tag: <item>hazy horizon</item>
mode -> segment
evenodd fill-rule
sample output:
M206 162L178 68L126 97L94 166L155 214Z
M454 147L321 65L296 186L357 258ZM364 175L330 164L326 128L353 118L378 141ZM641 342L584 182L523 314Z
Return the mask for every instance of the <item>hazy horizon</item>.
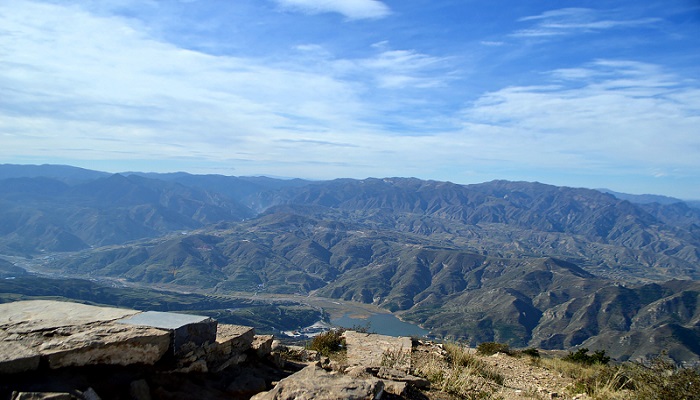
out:
M604 3L579 0L562 5L557 1L480 3L448 0L406 2L369 0L273 0L140 2L131 0L19 0L0 3L0 163L72 165L102 171L184 171L197 174L294 177L313 179L407 176L466 184L495 180L535 181L562 186L604 188L631 194L659 194L685 199L700 199L700 43L696 40L700 25L700 5L692 0L639 2L619 0Z

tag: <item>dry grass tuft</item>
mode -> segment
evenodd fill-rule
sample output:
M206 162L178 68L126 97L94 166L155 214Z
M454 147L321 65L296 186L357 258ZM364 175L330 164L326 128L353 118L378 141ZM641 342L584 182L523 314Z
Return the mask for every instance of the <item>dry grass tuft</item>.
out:
M592 364L583 364L562 359L542 359L539 364L546 368L557 371L574 379L574 383L570 390L572 394L584 393L596 400L612 400L635 399L663 400L670 399L700 400L700 372L692 369L677 368L674 364L658 359L653 361L649 367L634 363L625 363L618 365Z
M504 382L504 377L495 370L476 357L463 347L455 344L445 344L445 354L425 353L414 360L414 374L424 377L430 381L433 389L467 399L482 399L491 398L497 389Z

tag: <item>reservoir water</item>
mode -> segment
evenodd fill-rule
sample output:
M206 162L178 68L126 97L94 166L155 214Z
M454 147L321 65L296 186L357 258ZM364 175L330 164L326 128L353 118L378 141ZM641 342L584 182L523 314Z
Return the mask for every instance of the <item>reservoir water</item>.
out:
M421 337L426 335L430 332L414 324L402 321L393 315L386 313L372 314L366 318L356 318L352 317L348 314L343 315L342 317L330 320L332 324L338 326L346 328L359 327L368 327L369 332L374 333L392 336L416 336Z

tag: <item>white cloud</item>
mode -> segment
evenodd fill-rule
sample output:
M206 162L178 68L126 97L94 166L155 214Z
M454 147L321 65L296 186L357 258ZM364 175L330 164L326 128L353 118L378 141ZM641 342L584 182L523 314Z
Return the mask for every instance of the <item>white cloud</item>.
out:
M320 143L357 143L357 147L343 147L344 164L356 165L358 174L372 175L379 164L404 164L406 155L414 152L413 159L427 161L430 155L420 153L428 138L399 141L382 126L404 117L386 115L387 109L408 104L412 99L391 99L392 104L373 103L382 87L392 89L429 87L441 81L428 72L440 68L441 59L409 50L380 49L373 58L338 59L318 45L306 43L296 47L301 57L276 64L262 59L211 55L183 49L151 37L130 19L107 15L97 16L79 8L19 0L0 4L0 85L4 96L0 105L1 159L9 160L22 155L38 161L54 158L96 160L201 160L211 163L235 163L239 174L268 173L309 177L347 176L347 167L337 163L338 157ZM432 142L432 148L446 147ZM421 117L413 113L410 118L417 120ZM325 162L331 166L318 169Z
M445 74L440 74L439 70L444 70L448 60L444 58L435 57L409 50L388 50L382 52L375 57L361 60L357 64L362 68L366 68L377 72L376 76L379 86L387 88L402 88L406 87L425 88L439 86L450 78Z
M519 21L523 22L534 21L535 25L533 27L516 31L510 36L521 37L542 37L568 35L583 32L588 32L599 31L617 28L641 26L650 26L660 21L660 18L620 19L616 19L606 18L606 12L602 11L584 8L566 8L548 11L538 15L520 18Z
M389 15L391 11L383 2L376 0L274 0L281 6L287 9L295 10L309 14L332 13L338 13L343 15L350 19L376 19L385 17Z
M140 169L201 172L228 171L235 166L235 175L262 174L316 178L383 176L414 176L461 181L454 171L474 171L482 180L508 177L500 172L533 169L608 171L616 162L645 171L663 171L671 176L698 168L700 91L696 81L684 80L658 65L605 59L539 74L533 83L491 90L466 108L459 99L478 95L460 68L464 55L437 55L383 41L363 49L354 48L355 56L346 57L333 40L315 42L311 37L283 43L285 57L206 54L177 47L138 21L103 10L89 12L77 5L14 0L0 3L0 160L48 162L59 157L73 164L77 160L123 160L123 164L153 159ZM523 21L537 25L553 17L545 14Z
M12 12L1 12L0 31L0 82L4 97L0 117L4 131L13 135L0 151L6 155L19 151L30 151L35 142L25 135L34 132L44 137L49 153L64 148L93 148L91 157L100 157L99 152L106 147L97 141L104 138L115 139L107 153L136 151L150 146L164 156L187 152L196 147L218 154L225 152L259 152L252 144L267 140L267 134L291 125L298 131L334 128L341 131L363 129L357 117L364 107L352 85L325 75L271 66L252 59L214 56L178 48L166 43L155 41L130 27L129 21L116 17L96 17L78 9L26 2L14 2ZM159 144L166 141L180 142L185 148L168 148Z
M479 43L485 46L496 46L494 47L501 46L502 46L506 43L502 41L482 41Z
M680 169L696 169L700 138L697 134L697 128L700 124L700 87L683 82L677 77L664 71L660 66L630 61L600 60L578 68L557 70L550 72L551 79L540 86L522 86L510 87L486 94L464 111L465 133L483 138L484 154L509 154L508 159L521 161L531 165L549 165L559 168L570 166L603 170L612 166L642 168L676 166ZM507 150L516 143L517 149Z

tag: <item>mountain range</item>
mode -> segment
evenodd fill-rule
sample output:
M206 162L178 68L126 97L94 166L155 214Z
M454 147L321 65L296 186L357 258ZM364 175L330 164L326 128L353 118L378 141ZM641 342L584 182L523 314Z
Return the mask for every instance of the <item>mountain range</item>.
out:
M129 173L109 174L60 166L2 166L0 173L0 254L27 259L59 275L120 279L135 284L191 288L217 294L237 292L264 293L293 293L376 304L428 329L437 336L476 344L487 341L507 342L514 346L565 349L580 346L603 350L620 359L643 359L664 352L678 362L699 362L700 351L700 209L681 201L652 202L597 190L551 186L539 183L498 181L469 185L406 178L312 181L210 175Z

